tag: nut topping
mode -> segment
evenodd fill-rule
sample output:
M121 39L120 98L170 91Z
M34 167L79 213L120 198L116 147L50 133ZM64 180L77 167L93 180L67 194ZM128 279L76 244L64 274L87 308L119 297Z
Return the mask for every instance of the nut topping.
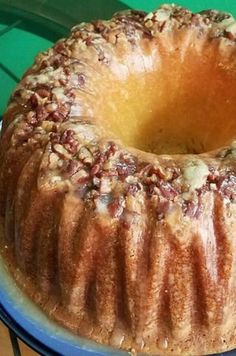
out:
M173 219L172 210L174 203L181 207L184 216L197 218L201 213L201 200L204 194L220 195L229 202L234 202L236 197L235 169L232 162L236 155L233 145L219 152L216 158L220 160L222 167L213 167L199 157L182 165L169 157L156 157L155 163L143 162L127 149L104 137L104 133L93 116L92 100L102 95L96 87L94 79L101 67L105 76L109 71L109 66L114 66L113 55L117 48L121 54L127 50L132 51L141 44L146 43L148 39L158 36L163 32L191 27L199 31L197 35L208 34L210 39L224 37L226 43L236 40L236 20L228 14L215 11L210 11L194 14L180 6L164 4L161 8L148 14L137 11L131 11L115 14L111 21L97 21L93 23L84 23L74 27L69 38L58 41L53 48L39 55L34 65L18 86L12 97L12 104L21 108L22 117L18 120L11 139L12 145L18 147L27 146L28 151L36 147L41 148L47 157L46 164L50 171L51 176L55 175L53 185L64 182L78 193L80 198L92 200L98 211L102 211L114 218L120 217L127 204L134 204L140 198L150 200L158 220L164 219L167 213ZM128 227L133 218L131 213L124 223ZM231 169L226 170L224 163L226 159Z

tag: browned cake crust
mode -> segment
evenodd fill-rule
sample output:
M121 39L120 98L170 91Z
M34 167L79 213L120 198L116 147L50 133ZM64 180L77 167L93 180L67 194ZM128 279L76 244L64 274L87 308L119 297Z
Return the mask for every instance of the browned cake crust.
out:
M236 146L234 140L226 147L208 153L179 155L157 155L126 147L103 127L102 110L111 91L122 91L122 78L131 75L139 75L155 65L169 51L179 51L178 58L184 57L189 47L196 55L203 47L220 57L220 62L234 79L236 70L235 53L236 23L230 15L212 10L196 14L175 5L165 5L151 14L135 11L116 14L110 21L99 21L79 25L73 28L69 38L58 41L52 49L38 55L33 66L25 75L13 94L3 122L0 152L0 210L2 219L4 254L11 262L13 275L20 285L49 316L77 334L114 347L164 355L200 355L232 349L236 346L236 174Z

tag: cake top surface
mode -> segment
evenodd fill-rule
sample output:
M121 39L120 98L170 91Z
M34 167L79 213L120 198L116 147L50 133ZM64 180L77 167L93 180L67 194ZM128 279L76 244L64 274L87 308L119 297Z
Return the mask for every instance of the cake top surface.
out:
M41 164L38 181L39 189L75 189L81 196L94 201L98 210L108 213L108 209L115 217L122 212L122 196L119 196L121 191L131 199L137 195L147 195L162 202L164 211L169 203L179 200L182 207L190 214L197 214L201 193L218 189L228 200L235 200L234 175L235 163L234 165L235 149L233 143L217 152L213 156L188 154L184 155L161 155L145 154L141 151L123 146L119 140L109 137L108 132L93 119L94 114L93 107L103 87L103 76L118 75L121 79L127 75L123 67L123 60L134 61L133 56L127 54L146 48L148 42L163 35L177 31L193 29L200 38L206 34L208 38L226 41L227 46L234 48L236 37L236 21L230 14L211 10L195 14L188 10L176 5L163 5L156 11L148 14L132 10L118 13L109 21L96 21L92 23L82 23L73 28L70 36L57 42L55 46L37 57L34 65L25 75L13 94L7 113L15 112L13 121L5 132L6 140L10 131L11 135L11 145L17 150L27 145L27 149L44 151L44 157ZM114 206L110 208L111 194L116 197ZM136 67L133 61L135 71L140 70L140 64ZM189 208L193 201L195 208ZM164 215L161 211L160 218Z

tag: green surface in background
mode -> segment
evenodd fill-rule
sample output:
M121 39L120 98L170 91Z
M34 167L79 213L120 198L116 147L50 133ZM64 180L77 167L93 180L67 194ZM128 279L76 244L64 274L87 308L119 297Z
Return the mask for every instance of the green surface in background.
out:
M40 51L47 49L56 39L61 37L68 32L68 28L77 23L83 21L87 21L98 18L108 18L115 12L128 7L148 11L155 9L161 4L169 1L145 0L125 0L121 1L111 0L61 0L53 1L37 0L33 1L27 0L14 1L0 0L0 116L5 109L8 99L17 82L27 68L31 65L36 54ZM194 1L180 0L175 2L194 11L212 8L231 12L236 16L236 0L198 0ZM15 2L15 7L9 6L9 3L14 4ZM23 8L25 11L18 11ZM16 26L13 25L20 21ZM5 32L8 27L9 31Z
M194 0L196 1L186 0L167 1L151 0L144 1L138 0L123 0L122 2L127 5L131 7L133 7L137 9L143 9L146 11L151 11L157 7L161 4L166 3L175 3L189 8L193 11L199 11L207 9L215 9L232 12L236 15L236 0Z
M0 91L1 95L0 108L0 113L4 110L4 106L5 106L8 100L10 93L15 86L17 81L19 80L24 72L32 63L34 57L36 53L43 50L47 48L51 45L51 42L38 36L31 33L26 32L23 30L14 28L13 30L0 37L0 48L1 52L0 57Z

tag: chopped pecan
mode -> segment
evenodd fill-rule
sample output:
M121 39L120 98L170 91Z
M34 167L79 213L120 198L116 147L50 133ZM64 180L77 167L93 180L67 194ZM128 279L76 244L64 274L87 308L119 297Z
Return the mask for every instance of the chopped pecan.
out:
M53 148L55 152L57 152L60 156L70 159L71 157L71 156L68 152L65 147L64 147L60 144L56 144L58 143L54 144Z
M63 103L65 104L58 105L57 109L50 115L50 119L55 122L63 122L68 115L70 110L70 105L67 104L69 103Z
M100 164L96 164L92 167L91 171L91 175L93 176L96 176L101 170L101 165Z
M93 156L89 149L84 146L82 147L81 147L78 153L78 156L79 158L83 163L91 165L93 162L94 161Z
M29 102L32 108L34 109L39 105L39 101L37 96L35 93L31 95Z
M77 160L73 160L71 159L67 161L64 161L63 164L62 171L66 173L70 176L76 173L78 169L80 166Z
M108 204L108 210L111 216L111 217L116 218L120 217L122 215L124 208L120 199L119 198L115 198L112 202Z
M35 112L31 111L30 110L27 114L26 119L29 124L33 126L37 124L38 122Z
M45 107L48 112L51 113L57 110L58 107L56 103L53 102L48 104L47 103L46 107Z
M81 169L78 171L71 177L73 182L81 184L85 184L89 182L90 180L90 179L89 175L87 171L83 169Z
M51 93L50 92L50 91L44 88L40 88L36 90L36 92L40 97L45 98L49 97Z
M138 183L136 184L129 184L127 185L125 190L126 192L126 194L130 194L134 196L140 189L140 187Z
M163 196L168 199L172 200L176 197L178 193L174 188L169 182L161 182L159 186L159 188Z
M231 172L226 175L219 178L217 183L216 184L218 191L225 197L231 200L231 201L235 201L236 199L236 177L234 173L232 172Z
M36 109L36 115L38 119L38 120L42 121L46 119L49 115L48 111L47 110L44 106L38 106Z

